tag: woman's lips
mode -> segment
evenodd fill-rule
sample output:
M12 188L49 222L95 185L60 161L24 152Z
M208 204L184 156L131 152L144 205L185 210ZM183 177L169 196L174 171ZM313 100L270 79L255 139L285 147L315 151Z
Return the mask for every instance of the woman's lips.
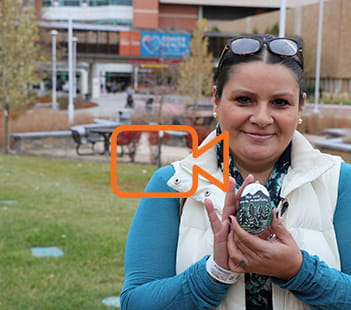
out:
M246 135L250 137L252 139L256 141L257 141L261 142L266 141L273 137L273 134L271 134L265 133L267 134L260 133L246 132Z

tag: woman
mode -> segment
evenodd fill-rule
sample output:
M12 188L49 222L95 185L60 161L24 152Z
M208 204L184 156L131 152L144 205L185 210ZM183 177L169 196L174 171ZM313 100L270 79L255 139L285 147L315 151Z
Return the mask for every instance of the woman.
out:
M337 157L323 154L313 148L303 136L296 131L306 98L302 85L303 58L301 44L291 39L275 38L268 35L247 35L229 40L219 60L213 93L214 115L218 121L217 129L209 135L204 144L225 130L230 134L230 188L227 194L200 177L197 193L182 202L177 199L142 199L130 229L126 250L125 265L126 278L121 295L122 309L280 309L351 309L351 261L349 217L351 213L351 195L347 192L351 185L351 168ZM166 191L188 191L191 185L191 168L195 163L222 180L223 146L219 144L196 160L191 156L156 171L145 191L155 192ZM237 209L240 195L245 186L256 181L267 187L274 205L272 224L266 232L257 236L249 234L239 226L234 215Z

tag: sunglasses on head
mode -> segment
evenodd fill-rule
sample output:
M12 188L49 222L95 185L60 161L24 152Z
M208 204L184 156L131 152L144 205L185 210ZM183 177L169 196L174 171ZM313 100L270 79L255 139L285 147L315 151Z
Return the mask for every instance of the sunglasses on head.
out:
M297 61L299 65L303 68L302 47L300 43L292 39L288 38L272 38L250 37L236 37L228 40L226 45L222 52L218 62L217 70L221 68L223 64L225 54L229 50L235 55L243 56L252 55L258 53L262 49L263 45L266 45L269 51L273 54L281 56L290 57Z

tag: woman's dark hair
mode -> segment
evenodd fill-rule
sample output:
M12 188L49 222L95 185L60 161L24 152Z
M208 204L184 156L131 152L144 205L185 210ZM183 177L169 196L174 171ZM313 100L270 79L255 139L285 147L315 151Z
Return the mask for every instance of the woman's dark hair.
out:
M234 69L235 65L237 65L254 61L262 61L269 64L281 64L287 67L294 73L295 77L300 89L299 100L300 105L303 101L303 70L301 64L297 61L296 56L289 57L277 55L270 52L265 44L260 51L254 54L246 55L236 55L232 53L229 48L223 55L220 68L218 68L215 76L216 96L217 99L220 99L222 95L223 89L229 78ZM265 39L271 39L276 37L268 34L260 35L254 34L256 35L245 35L245 37L249 37Z

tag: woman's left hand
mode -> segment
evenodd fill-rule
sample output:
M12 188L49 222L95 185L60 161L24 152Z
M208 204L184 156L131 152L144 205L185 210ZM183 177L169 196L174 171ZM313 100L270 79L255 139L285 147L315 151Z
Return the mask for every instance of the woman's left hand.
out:
M228 262L228 234L230 227L229 221L229 217L235 214L237 208L239 203L240 197L242 191L246 185L251 183L255 180L251 174L245 180L243 186L236 192L236 183L234 178L230 177L229 180L229 190L226 194L223 208L222 219L219 219L217 215L211 200L207 199L205 202L206 209L210 222L214 237L214 243L213 254L215 262L220 266L225 269L229 269Z
M292 236L283 225L283 219L277 217L277 212L276 208L273 212L273 220L269 229L271 233L276 236L268 240L264 240L260 236L251 234L242 229L234 216L230 217L232 223L231 226L232 230L229 234L228 243L229 263L229 267L231 271L239 273L248 272L271 276L279 278L283 280L289 280L297 274L301 266L303 258L299 248Z

